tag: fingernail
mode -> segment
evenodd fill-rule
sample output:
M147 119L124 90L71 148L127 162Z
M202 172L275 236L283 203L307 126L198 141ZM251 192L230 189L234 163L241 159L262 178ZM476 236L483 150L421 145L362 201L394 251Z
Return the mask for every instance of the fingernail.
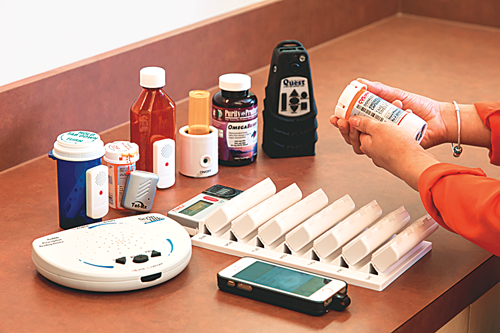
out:
M356 127L359 125L360 121L359 117L353 117L349 119L350 124Z

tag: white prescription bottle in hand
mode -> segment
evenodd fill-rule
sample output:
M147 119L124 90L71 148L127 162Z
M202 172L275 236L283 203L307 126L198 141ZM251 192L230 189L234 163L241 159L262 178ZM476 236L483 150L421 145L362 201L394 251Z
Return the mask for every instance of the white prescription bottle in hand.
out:
M338 101L335 111L335 115L339 118L348 120L352 116L363 116L372 118L381 122L392 122L399 126L412 136L419 144L424 136L427 128L427 124L423 119L412 113L407 112L397 107L367 90L367 86L354 79L343 91Z

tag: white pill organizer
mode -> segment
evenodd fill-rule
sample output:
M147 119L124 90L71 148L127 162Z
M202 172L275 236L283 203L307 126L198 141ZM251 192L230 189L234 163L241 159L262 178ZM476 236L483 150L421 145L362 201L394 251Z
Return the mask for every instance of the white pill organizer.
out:
M432 243L424 240L438 228L438 224L427 214L409 225L411 217L403 206L383 216L382 207L374 200L355 211L355 203L348 194L328 205L329 200L323 190L319 189L301 200L302 193L295 183L274 195L276 188L270 179L266 179L228 202L213 210L207 219L199 221L198 233L192 237L193 245L204 248L241 257L250 257L264 260L345 281L350 284L374 290L381 291L394 281L409 268L432 249ZM251 198L250 203L244 202Z
M145 288L160 284L174 277L184 270L190 261L192 250L191 240L187 232L183 227L173 220L160 214L145 214L95 223L55 233L35 240L32 244L32 259L39 273L51 281L72 288L91 291L108 292L124 291Z

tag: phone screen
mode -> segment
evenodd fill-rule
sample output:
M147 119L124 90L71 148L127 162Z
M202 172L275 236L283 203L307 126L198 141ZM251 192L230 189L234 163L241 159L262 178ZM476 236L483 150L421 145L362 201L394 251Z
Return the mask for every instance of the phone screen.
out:
M234 275L235 278L281 290L307 297L313 294L322 288L327 284L333 280L285 268L262 262L256 262Z

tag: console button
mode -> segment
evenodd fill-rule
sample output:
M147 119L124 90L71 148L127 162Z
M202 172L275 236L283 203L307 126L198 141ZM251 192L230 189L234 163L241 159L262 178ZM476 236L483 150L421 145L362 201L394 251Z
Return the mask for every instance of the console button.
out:
M291 109L294 111L296 111L298 109L298 105L290 105Z
M300 68L300 64L298 63L294 63L290 64L290 71L293 73L297 73Z
M299 103L299 99L296 97L294 97L290 99L290 103L293 104L297 104Z
M156 257L161 256L161 252L153 250L151 256L152 257Z
M291 97L295 97L299 95L298 94L296 90L294 89L290 95Z
M143 263L148 261L149 259L150 258L146 255L136 255L135 257L134 255L133 262L136 263Z
M116 259L115 258L115 262L119 264L125 264L126 262L126 257L121 257Z
M301 105L301 110L307 110L307 102L302 102Z
M301 93L301 97L303 98L307 98L308 95L307 92L306 93L305 91Z

